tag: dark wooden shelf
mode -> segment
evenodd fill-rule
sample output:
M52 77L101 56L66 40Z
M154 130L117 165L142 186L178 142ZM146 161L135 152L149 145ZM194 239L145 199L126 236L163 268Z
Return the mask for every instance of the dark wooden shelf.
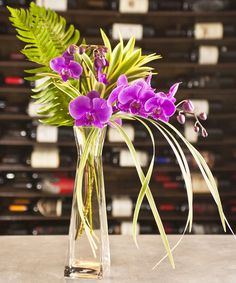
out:
M0 114L0 121L14 120L27 121L44 118L46 118L42 116L36 117L31 117L26 114L20 114L2 113L4 114ZM221 113L217 114L212 114L208 116L208 120L213 119L235 119L236 117L236 113Z
M14 67L27 68L32 68L37 67L37 64L25 60L21 61L1 61L0 59L0 67L9 67L16 68Z
M7 198L64 198L72 198L72 194L53 194L37 191L14 189L10 187L1 187L0 192L0 197ZM159 189L157 193L155 189L154 190L155 184L151 184L150 186L152 190L153 196L158 199L162 198L167 199L171 199L175 198L180 199L187 199L187 196L185 192L167 190L165 191ZM115 191L113 186L110 188L109 183L106 186L106 196L111 197L115 195L119 190L119 195L124 195L136 198L141 186L137 186L134 190L134 188L121 188ZM194 193L194 199L205 199L209 200L213 202L212 194L208 193ZM235 197L236 193L232 191L230 192L221 192L220 195L222 199L231 198ZM156 186L158 186L158 182L157 184Z
M59 221L68 221L69 223L70 218L69 216L53 217L48 217L37 215L1 215L0 218L0 222L15 222L20 221L18 222L27 221L40 221L44 222ZM216 215L204 216L195 216L193 220L195 221L193 222L220 222L219 217L216 213ZM162 221L184 222L187 220L187 216L182 215L178 215L178 213L175 214L177 215L168 215L162 216ZM132 221L132 217L117 217L109 216L108 214L108 220L121 221ZM140 215L138 220L141 221L148 221L153 222L155 221L152 215ZM229 221L236 221L236 216L227 217Z
M33 140L23 139L16 139L16 140L9 138L3 138L1 139L0 140L0 145L5 146L10 146L25 147L39 145L56 145L62 147L70 147L75 146L75 142L73 141L60 141L56 143L39 143ZM221 140L217 139L218 140L212 140L206 139L202 141L198 141L195 145L198 147L215 146L236 145L236 138L225 138ZM127 147L125 143L123 142L105 142L104 146L107 147ZM135 147L152 147L152 143L148 141L136 141L133 143ZM166 141L162 141L156 140L156 147L162 146L161 147L169 146L169 145Z
M178 98L186 97L186 96L190 97L194 95L201 96L209 96L214 98L214 96L218 95L234 95L236 94L236 90L234 88L230 89L212 89L208 88L182 89L180 88L178 92ZM28 95L33 94L30 88L26 87L14 87L4 86L0 86L0 94L8 94L6 95L16 94L20 93L22 95ZM163 91L167 91L167 89L163 89Z
M14 120L23 121L30 121L34 119L39 119L44 117L31 117L25 114L0 114L0 121L4 121L8 120L10 121Z
M171 68L169 69L184 68L191 68L198 69L205 68L209 69L212 68L223 69L236 68L236 63L222 63L214 64L208 65L210 64L203 64L201 65L197 63L190 63L186 62L186 63L181 62L169 63L165 62L167 63L155 62L157 63L153 63L149 64L151 65L158 69ZM14 68L18 67L23 68L33 68L38 66L34 63L25 61L0 61L0 67L10 67Z
M13 87L7 86L1 86L0 89L0 93L3 94L11 95L12 94L17 94L15 93L19 94L19 92L22 96L23 94L28 95L33 94L30 88L26 87L17 86Z
M53 194L37 191L30 191L32 190L27 191L26 189L20 190L13 190L13 189L9 187L4 187L6 188L1 187L0 190L0 197L11 198L15 198L19 197L26 198L72 198L72 194Z
M128 18L136 17L134 18L140 17L138 18L155 17L153 18L160 17L214 17L221 17L219 18L228 17L235 17L236 15L236 10L216 11L205 12L185 11L154 11L146 13L121 13L117 11L108 10L104 10L76 9L69 9L69 10L62 12L58 12L62 15L66 17L68 16L72 16L89 17L87 16L96 17L104 17L121 18L125 18L130 17ZM0 11L2 14L9 15L9 13L6 8L1 8Z
M20 164L18 165L0 165L0 171L19 172L36 172L34 171L41 172L74 172L76 167L77 166L72 166L53 168L33 168L29 166L25 166ZM118 176L123 175L136 174L136 170L135 167L117 167L106 165L104 165L104 174L115 174ZM154 173L163 172L180 172L180 169L176 166L158 166L160 167L155 167L153 171ZM220 167L216 167L211 170L214 172L234 172L235 170L235 165L233 164L229 164ZM144 172L146 169L148 168L144 168Z
M69 221L70 219L70 217L69 216L53 217L49 217L34 215L13 215L3 216L4 215L0 216L0 222L3 221L9 222L10 221L46 221Z

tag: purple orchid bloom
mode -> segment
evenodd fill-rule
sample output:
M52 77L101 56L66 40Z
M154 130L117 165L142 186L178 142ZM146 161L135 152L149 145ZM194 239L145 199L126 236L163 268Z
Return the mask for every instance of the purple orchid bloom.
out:
M168 122L170 117L175 113L176 109L175 103L176 99L175 100L174 96L178 89L179 83L176 83L170 88L168 93L166 95L164 92L160 92L150 99L145 103L145 109L149 114L151 116L156 120L160 119L166 122Z
M62 56L58 57L55 58L50 61L50 65L51 69L60 74L63 81L67 81L70 78L79 79L83 71L82 66L77 62L72 59L74 59L74 55L69 53L67 50Z
M71 116L75 119L75 125L78 126L90 126L94 125L95 127L102 128L109 120L112 114L112 107L108 105L106 100L101 98L99 93L95 91L91 91L86 95L88 96L79 96L69 103L69 112Z
M121 75L118 79L117 83L117 87L113 90L108 100L108 104L111 105L115 102L118 109L122 111L147 117L148 115L144 107L145 103L151 98L155 96L155 92L150 85L150 77L148 77L146 81L144 80L139 80L135 81L132 85L129 85L126 75Z
M109 83L107 79L106 74L102 72L103 68L109 66L109 63L105 57L105 52L106 54L107 50L106 48L99 48L95 50L94 55L94 66L97 73L97 77L98 81L104 83L102 84L107 84Z

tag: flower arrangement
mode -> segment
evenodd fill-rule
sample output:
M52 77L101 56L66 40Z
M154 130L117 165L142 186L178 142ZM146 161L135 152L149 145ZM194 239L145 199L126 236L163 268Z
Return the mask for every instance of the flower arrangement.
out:
M33 75L26 80L46 79L39 87L33 89L35 102L43 105L39 113L47 116L40 121L45 124L59 126L67 126L90 127L94 130L87 142L79 166L79 174L76 178L83 177L83 167L91 149L90 143L95 139L96 130L108 125L117 129L131 153L141 184L141 188L137 198L133 219L133 238L137 244L136 227L142 201L146 195L169 259L174 268L174 263L172 252L174 248L170 247L164 228L149 185L154 165L155 149L155 142L151 128L155 128L167 141L175 155L184 179L188 201L189 210L184 231L191 231L193 216L193 196L190 170L182 148L177 139L191 152L216 203L224 230L226 230L226 221L215 180L207 164L201 155L168 120L177 113L177 120L180 124L184 124L187 117L191 114L196 119L194 130L201 133L203 137L207 137L207 132L202 123L207 118L205 112L197 116L194 112L194 105L188 99L177 103L175 96L180 86L180 81L172 85L167 93L152 88L151 83L152 77L156 73L147 64L162 57L155 54L143 55L141 49L135 49L135 38L131 38L125 45L121 36L117 45L112 49L110 42L105 33L101 30L103 45L88 45L85 40L80 41L80 33L71 25L67 29L65 19L54 12L31 3L29 10L8 8L11 14L10 20L16 28L19 39L26 43L22 53L31 61L36 63L40 67L25 71ZM142 124L148 132L153 145L153 154L146 172L140 166L134 146L121 124L127 120L134 120ZM90 241L92 249L96 248L94 244L92 224L82 200L82 194L79 188L77 192L78 208L82 222L82 227Z

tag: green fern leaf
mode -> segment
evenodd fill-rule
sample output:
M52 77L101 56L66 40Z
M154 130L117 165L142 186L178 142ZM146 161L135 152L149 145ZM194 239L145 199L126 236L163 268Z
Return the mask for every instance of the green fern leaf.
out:
M48 67L50 60L62 54L70 44L76 44L78 41L80 36L79 31L75 29L72 25L66 30L66 20L55 12L49 9L47 11L44 7L40 7L31 2L29 10L20 9L16 9L8 7L11 15L10 19L18 34L18 38L23 42L27 43L22 51L23 54L31 61ZM35 74L37 71L35 69Z

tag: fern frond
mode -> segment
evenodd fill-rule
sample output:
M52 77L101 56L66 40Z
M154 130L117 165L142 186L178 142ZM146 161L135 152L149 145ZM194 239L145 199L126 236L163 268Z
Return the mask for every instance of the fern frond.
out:
M61 126L72 126L74 123L74 121L70 115L68 111L68 105L71 100L70 96L66 95L65 94L64 92L54 85L50 78L46 88L43 89L39 92L33 95L32 98L35 99L37 104L43 104L43 105L38 113L40 115L45 115L50 117L47 117L40 120L43 124Z
M31 2L29 10L19 9L7 7L11 15L10 20L18 33L17 37L26 44L22 52L29 60L38 64L48 67L50 60L62 54L70 44L76 44L78 41L80 36L79 31L74 28L71 24L67 30L66 27L66 20L50 9L46 10L44 7L40 7ZM38 73L37 69L31 71L31 73ZM47 68L39 70L42 72L48 69Z

